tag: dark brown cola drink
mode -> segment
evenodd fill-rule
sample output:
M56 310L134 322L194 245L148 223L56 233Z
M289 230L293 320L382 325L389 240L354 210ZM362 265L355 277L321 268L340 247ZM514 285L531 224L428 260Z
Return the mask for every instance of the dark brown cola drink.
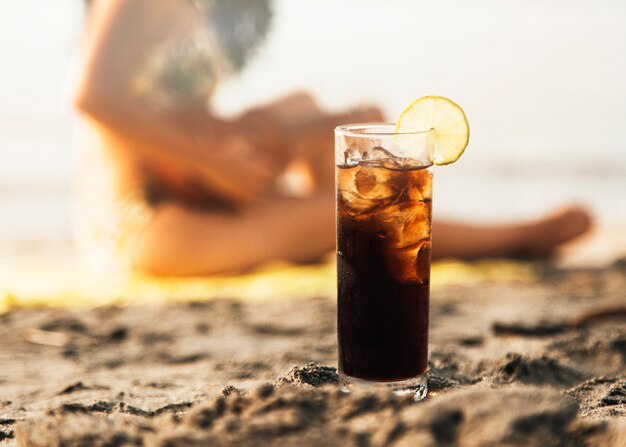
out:
M375 382L400 382L420 376L427 368L428 346L430 257L432 193L432 169L394 157L368 160L366 151L364 159L337 165L337 248L339 368L341 376Z

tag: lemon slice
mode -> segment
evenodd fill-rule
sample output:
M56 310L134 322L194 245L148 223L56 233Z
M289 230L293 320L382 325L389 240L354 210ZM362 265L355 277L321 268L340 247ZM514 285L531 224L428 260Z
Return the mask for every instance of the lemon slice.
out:
M429 139L432 143L433 161L435 165L445 165L455 162L463 153L469 141L469 125L464 112L457 104L447 98L439 96L424 96L412 102L401 114L397 121L395 132L412 131L429 131Z

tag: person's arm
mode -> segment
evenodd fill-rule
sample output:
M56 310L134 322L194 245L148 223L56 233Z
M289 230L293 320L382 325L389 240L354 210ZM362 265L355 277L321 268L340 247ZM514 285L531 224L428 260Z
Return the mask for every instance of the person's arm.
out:
M267 160L253 148L245 135L237 132L233 124L207 115L204 129L194 133L186 131L169 118L142 106L128 91L130 80L143 64L147 55L168 40L182 37L198 24L199 16L189 0L104 0L95 3L84 47L84 61L75 99L77 108L104 128L115 137L126 141L139 158L149 163L193 176L193 180L212 192L236 204L245 203L253 199L266 185L270 177Z

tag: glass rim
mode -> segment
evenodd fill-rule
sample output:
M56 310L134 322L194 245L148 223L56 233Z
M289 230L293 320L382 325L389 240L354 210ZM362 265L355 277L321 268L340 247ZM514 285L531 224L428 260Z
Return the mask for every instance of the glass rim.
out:
M335 128L335 134L344 136L357 137L365 137L369 138L374 137L381 137L399 135L416 135L430 132L430 130L420 130L416 129L404 130L400 132L395 131L396 123L371 122L373 123L360 123L340 125ZM366 130L381 128L381 131L370 132Z

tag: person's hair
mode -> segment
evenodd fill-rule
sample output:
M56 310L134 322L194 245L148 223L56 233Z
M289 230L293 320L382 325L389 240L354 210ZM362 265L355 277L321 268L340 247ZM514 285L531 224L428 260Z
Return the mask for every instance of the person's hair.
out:
M270 28L272 17L271 0L206 0L198 3L206 4L209 10L207 17L209 21L209 26L214 30L219 43L235 70L241 70L258 47L265 39Z

